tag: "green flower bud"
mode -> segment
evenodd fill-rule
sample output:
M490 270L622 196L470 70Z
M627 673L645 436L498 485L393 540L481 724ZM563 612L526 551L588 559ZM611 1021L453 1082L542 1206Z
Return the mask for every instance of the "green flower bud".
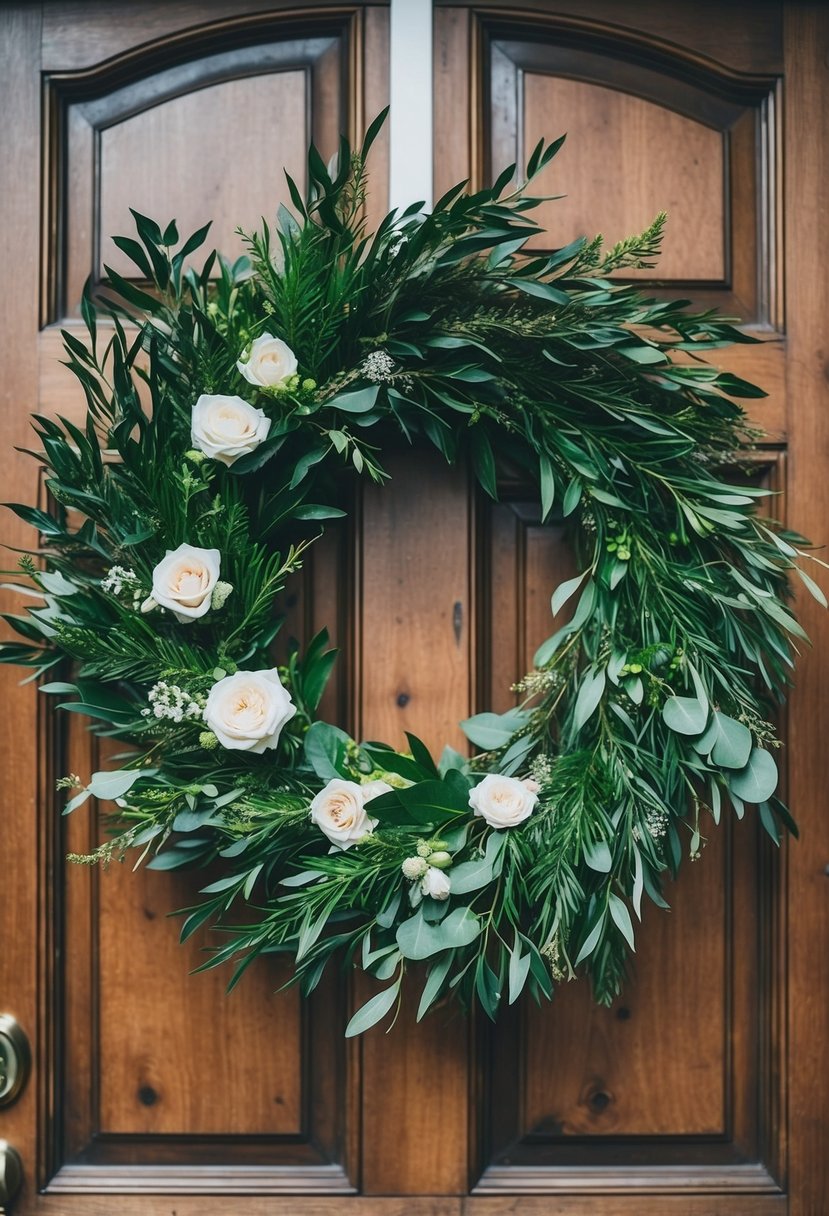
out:
M450 853L441 850L441 851L432 852L427 859L429 865L442 870L448 869L453 863L453 859Z
M204 452L195 449L191 449L185 452L185 458L195 464L198 465L204 462L207 458Z
M204 749L210 751L214 750L219 746L219 741L216 735L211 731L204 731L199 734L199 745Z
M301 387L305 391L310 392L316 389L317 385L316 381L311 378L307 378L302 381Z

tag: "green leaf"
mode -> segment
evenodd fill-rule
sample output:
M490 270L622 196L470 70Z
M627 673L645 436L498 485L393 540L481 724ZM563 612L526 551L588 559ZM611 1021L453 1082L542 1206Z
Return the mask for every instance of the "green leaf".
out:
M754 747L745 768L729 776L728 782L729 790L741 800L752 804L765 802L773 795L778 783L778 772L776 763L770 751Z
M575 731L581 730L599 706L605 689L606 679L605 669L597 671L588 670L584 675L580 685L573 712L573 726Z
M555 304L566 305L570 303L570 298L566 292L549 284L535 280L513 277L508 280L510 284L526 294Z
M603 840L599 840L589 845L585 844L583 850L585 863L593 870L600 873L607 873L611 870L612 862L612 855L608 843Z
M814 580L799 567L795 566L798 575L813 597L825 608L829 607L829 601L824 593Z
M527 713L513 709L502 714L488 713L481 713L459 723L462 730L474 745L486 751L496 750L507 745L515 732L523 728L527 721Z
M563 516L566 518L575 510L579 503L582 496L583 488L583 483L579 478L575 478L570 483L565 492L562 509Z
M713 714L711 722L701 738L694 741L692 745L700 754L709 755L714 764L725 768L742 769L748 762L752 745L752 734L745 725L717 711Z
M480 923L477 916L468 908L456 908L443 920L437 924L427 922L420 911L399 926L396 935L398 947L405 958L416 961L429 957L445 949L455 949L470 944L480 933Z
M553 616L555 617L567 601L575 592L583 582L588 572L586 569L581 574L562 583L556 588L552 596L551 603Z
M508 1002L511 1006L519 997L526 983L529 974L532 958L530 953L521 953L522 938L516 934L515 946L511 952L508 971Z
M326 407L335 408L343 412L361 414L370 412L375 406L380 387L376 384L359 389L339 394L325 402Z
M542 523L546 520L554 504L555 496L555 477L552 462L546 454L542 452L539 456L540 499L541 503Z
M318 776L324 781L346 776L344 765L347 746L351 741L349 736L339 728L323 722L314 722L305 735L304 748L307 762Z
M397 1000L400 987L400 980L388 988L375 995L358 1010L351 1018L344 1033L346 1038L354 1037L363 1033L380 1021L391 1011Z
M575 963L576 966L590 955L597 945L600 939L604 928L605 920L605 913L603 912L599 917L584 942L576 958Z
M504 833L492 832L488 839L484 856L453 866L450 872L452 895L462 894L481 889L489 884L500 874L503 864L503 850L506 843ZM491 847L494 840L495 846Z
M420 1022L439 995L453 960L452 952L448 952L433 963L429 971L418 1008L416 1020Z
M498 496L497 489L495 462L494 457L489 439L485 431L478 425L472 429L471 438L471 446L473 462L476 474L481 485L490 498L496 501Z
M617 895L611 893L609 897L609 908L612 919L626 940L631 950L635 952L633 924L627 906Z
M677 733L684 735L698 735L705 729L708 718L708 708L701 705L697 699L685 697L673 696L666 700L662 710L662 717L668 727Z

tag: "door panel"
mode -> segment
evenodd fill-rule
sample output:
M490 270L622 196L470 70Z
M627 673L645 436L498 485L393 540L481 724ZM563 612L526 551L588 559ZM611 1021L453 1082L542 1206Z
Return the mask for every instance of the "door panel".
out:
M99 843L100 827L85 808L61 822L54 777L95 767L104 756L78 722L57 724L14 672L0 672L9 723L2 747L4 848L16 864L0 885L0 999L33 1037L36 1074L16 1106L0 1111L0 1132L22 1152L27 1183L15 1211L25 1216L251 1216L371 1213L375 1216L588 1216L818 1215L825 1203L827 1099L814 1080L826 1072L827 930L825 775L827 619L808 602L799 605L817 650L801 667L789 717L789 793L804 839L778 855L751 821L718 829L669 895L671 914L647 908L625 994L608 1010L595 1009L583 982L563 985L552 1006L507 1009L496 1027L442 1007L418 1027L411 1002L389 1035L376 1028L357 1043L341 1038L348 1012L369 995L368 981L334 975L310 1002L277 990L286 972L263 960L227 998L224 973L188 974L203 958L204 938L180 947L168 909L190 903L206 876L90 869L62 861ZM727 353L727 366L771 390L751 411L768 432L756 472L783 492L791 524L820 539L829 534L824 326L829 292L817 255L828 146L827 14L806 0L744 3L575 0L435 4L435 193L468 176L474 184L528 151L540 135L571 134L545 185L568 198L544 206L555 244L600 228L611 242L664 207L672 213L665 261L640 276L650 288L739 314L764 342ZM213 217L216 242L233 253L235 223L254 224L283 197L282 163L299 177L308 136L331 153L340 129L356 133L386 102L388 15L385 5L136 0L129 6L62 1L4 6L3 154L17 188L3 196L0 250L11 292L1 328L3 443L27 446L29 408L75 415L84 405L58 359L60 325L75 325L81 283L121 257L108 238L128 228L128 205L189 229ZM462 747L457 721L480 708L506 709L549 626L549 590L573 570L567 534L540 523L529 490L502 471L500 504L483 503L464 470L400 450L391 454L392 484L356 495L348 523L325 536L286 601L287 633L303 643L326 624L342 654L323 712L360 735L402 743L404 730ZM39 488L33 461L10 462L5 497L28 502ZM387 143L375 147L371 219L383 213ZM2 521L6 544L29 544L28 529L12 518Z

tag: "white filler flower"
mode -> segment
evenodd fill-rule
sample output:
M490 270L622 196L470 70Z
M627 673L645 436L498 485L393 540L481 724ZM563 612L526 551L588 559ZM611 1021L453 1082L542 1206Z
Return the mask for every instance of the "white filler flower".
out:
M391 787L381 781L374 781L363 785L343 779L334 778L313 799L310 810L312 820L333 844L344 850L349 848L357 841L374 830L378 821L369 817L364 807L372 798L389 791Z
M260 753L277 746L282 728L297 713L289 693L281 683L276 669L254 671L244 671L225 677L214 684L208 695L204 711L205 723L214 733L222 746L228 749Z
M209 457L230 466L240 457L254 451L269 434L271 423L263 411L254 407L240 397L236 396L201 394L193 408L191 420L191 440L194 447Z
M297 372L297 360L293 352L284 341L269 334L263 334L252 342L249 348L238 360L237 367L242 376L250 383L259 387L272 388L280 387Z
M488 825L496 829L503 829L516 826L528 818L532 812L537 802L537 784L498 774L489 774L469 792L469 803L475 814L482 817Z
M213 590L219 578L221 554L219 550L196 548L185 543L172 551L167 551L166 556L154 567L151 597L148 606L159 605L172 611L178 620L183 623L202 616L210 609Z

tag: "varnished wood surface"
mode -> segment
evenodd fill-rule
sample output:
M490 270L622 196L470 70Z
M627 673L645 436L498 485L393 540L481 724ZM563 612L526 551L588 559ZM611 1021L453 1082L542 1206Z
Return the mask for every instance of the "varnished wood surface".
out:
M534 243L561 246L580 236L604 235L608 248L631 233L643 231L659 211L666 211L669 217L657 272L660 281L722 281L726 274L724 240L726 191L723 137L718 131L637 97L588 83L527 72L524 76L523 144L526 156L540 139L567 135L565 146L539 180L539 194L565 196L543 204L534 214L549 234ZM632 277L653 278L653 271L630 271Z
M789 1004L790 1034L790 1178L793 1216L810 1216L825 1209L829 1192L829 1155L826 1150L829 1124L829 1033L829 873L829 817L826 809L829 651L829 617L806 594L800 594L797 607L815 648L800 664L789 713L791 744L788 767L790 803L801 824L801 841L789 850L790 905ZM821 253L829 236L826 184L829 167L829 13L823 5L803 2L786 9L787 111L785 141L787 152L786 203L788 368L789 393L794 406L791 419L789 517L794 527L824 543L829 535L829 357L825 320L829 312L829 280Z
M471 595L470 496L463 475L449 471L437 456L421 451L415 459L405 454L386 462L393 479L384 489L371 488L364 493L360 562L358 570L361 671L360 736L406 746L404 731L412 731L438 752L445 741L465 751L465 740L456 724L469 713L474 635ZM362 1189L368 1194L396 1193L414 1195L429 1191L456 1193L467 1190L468 1022L454 1011L450 1019L441 1010L418 1026L411 992L409 1001L389 1035L377 1027L366 1035L362 1045L363 1129ZM358 998L365 1000L371 989L363 982L356 984Z

